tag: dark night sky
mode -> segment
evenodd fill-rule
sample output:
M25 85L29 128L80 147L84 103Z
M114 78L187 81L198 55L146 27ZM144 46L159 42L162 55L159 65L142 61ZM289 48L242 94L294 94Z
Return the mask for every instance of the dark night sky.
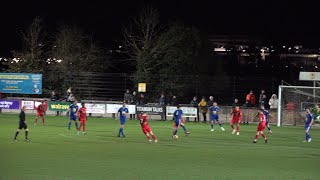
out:
M128 23L128 18L136 15L139 11L145 2L159 9L161 21L164 24L178 19L189 25L195 25L204 32L220 34L234 34L255 35L267 38L300 40L313 45L320 45L320 39L318 34L320 31L318 6L307 1L303 2L295 3L291 1L281 1L281 3L276 1L220 1L170 0L130 0L126 1L122 0L88 1L46 1L10 1L10 3L1 3L0 18L1 25L0 36L0 55L9 55L10 50L19 49L19 39L17 36L17 29L25 28L31 22L34 17L39 16L43 17L49 30L54 31L60 24L75 24L81 27L87 32L94 33L96 40L100 41L103 46L110 47L114 41L121 38L121 28Z

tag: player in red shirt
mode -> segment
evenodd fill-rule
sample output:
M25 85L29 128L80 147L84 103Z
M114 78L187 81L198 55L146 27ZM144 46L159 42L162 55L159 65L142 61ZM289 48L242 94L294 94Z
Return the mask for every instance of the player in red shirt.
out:
M155 144L156 143L159 141L156 138L156 137L153 133L148 123L148 117L146 113L140 113L139 116L140 124L143 132L146 136L149 141L149 143L152 143L152 141L150 137L150 134L154 140Z
M260 133L265 140L265 143L269 142L267 141L267 137L263 134L265 133L263 132L266 127L266 116L264 114L262 108L260 111L259 109L259 113L260 123L258 125L256 135L254 140L253 143L257 143L257 140Z
M230 122L231 128L233 129L232 133L233 135L236 131L238 136L240 132L240 125L242 118L242 112L239 107L240 106L236 106L232 112L231 111L230 119L231 117ZM234 124L237 124L237 130L235 129L234 128Z
M78 129L78 135L80 135L81 126L83 129L83 134L86 134L86 109L85 104L83 101L81 104L82 107L78 110L78 116L80 121L80 125Z
M42 101L40 105L37 107L36 108L37 112L35 121L34 125L36 126L38 121L39 115L42 119L42 125L45 125L44 112L45 111L44 102Z

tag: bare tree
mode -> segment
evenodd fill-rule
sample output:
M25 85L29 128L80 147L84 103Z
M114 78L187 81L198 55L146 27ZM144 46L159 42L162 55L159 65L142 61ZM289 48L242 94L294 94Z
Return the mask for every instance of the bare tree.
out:
M132 19L131 22L124 31L124 45L130 58L130 60L134 62L136 66L138 75L141 72L148 73L150 69L151 64L155 65L151 58L155 56L157 51L158 47L157 43L160 30L159 19L159 12L155 8L148 6L150 7L144 7L138 16Z
M79 80L77 75L81 73L88 72L102 72L108 68L110 64L104 50L98 46L94 41L92 36L86 34L79 28L75 26L65 26L60 28L58 32L54 38L51 52L52 62L50 66L50 70L52 74L56 73L56 75L49 77L53 83L57 87L62 87L61 91L71 86L76 88L75 82Z
M44 30L44 27L42 23L42 18L36 17L31 24L26 30L20 31L21 38L22 44L22 50L18 51L12 51L14 58L8 62L10 72L16 72L37 73L42 73L46 65L46 61L44 55L44 50L46 34Z
M134 76L135 85L139 82L145 82L149 84L149 91L158 92L182 92L186 85L187 84L182 84L184 74L192 74L197 67L194 67L197 62L194 57L197 56L201 45L201 41L196 31L191 28L187 28L181 23L174 23L164 28L160 27L159 16L159 12L155 9L151 7L144 7L137 17L133 18L131 22L124 32L124 44L131 61L135 63L136 69Z

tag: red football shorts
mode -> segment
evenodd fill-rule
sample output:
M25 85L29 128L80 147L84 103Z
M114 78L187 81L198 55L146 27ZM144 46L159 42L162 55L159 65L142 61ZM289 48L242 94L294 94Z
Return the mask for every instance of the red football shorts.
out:
M240 123L240 120L236 119L232 119L231 123L234 124Z
M81 124L85 124L86 123L86 119L85 118L81 119L83 118L80 118L80 122Z
M43 112L39 112L38 111L37 116L44 116Z
M151 132L151 128L147 125L145 126L143 126L142 129L143 133L146 134L150 132Z
M267 126L259 125L258 126L257 131L264 131L264 130L266 127Z

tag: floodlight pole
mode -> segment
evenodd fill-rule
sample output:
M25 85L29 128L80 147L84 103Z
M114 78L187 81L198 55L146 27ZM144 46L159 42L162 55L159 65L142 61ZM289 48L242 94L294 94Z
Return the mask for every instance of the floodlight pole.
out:
M281 125L281 107L282 93L282 85L279 85L278 92L278 102L277 113L278 111L277 118L277 126L280 127Z

